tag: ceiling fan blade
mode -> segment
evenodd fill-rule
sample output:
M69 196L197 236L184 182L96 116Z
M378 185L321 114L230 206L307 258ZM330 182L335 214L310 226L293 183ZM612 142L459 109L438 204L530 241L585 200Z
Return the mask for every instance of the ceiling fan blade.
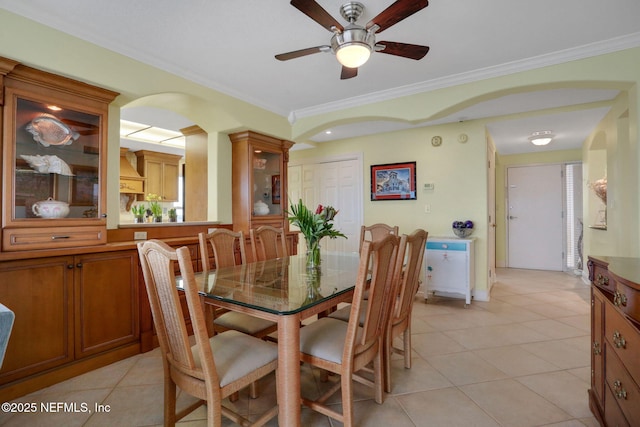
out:
M318 46L289 52L276 55L275 54L275 58L281 61L284 61L320 52L327 52L331 50L330 46L324 45L322 46Z
M397 0L387 8L366 24L366 30L370 29L373 25L377 25L380 27L375 33L379 33L385 30L404 19L428 6L428 0Z
M383 49L379 50L376 49L378 52L407 58L417 60L421 59L429 52L429 47L427 46L386 41L378 41L375 46L382 45L385 47Z
M344 27L314 0L291 0L290 4L308 16L329 31L333 31L332 27L337 28L341 33L344 29Z
M358 69L356 68L349 68L344 66L342 67L341 76L341 80L349 79L357 76Z

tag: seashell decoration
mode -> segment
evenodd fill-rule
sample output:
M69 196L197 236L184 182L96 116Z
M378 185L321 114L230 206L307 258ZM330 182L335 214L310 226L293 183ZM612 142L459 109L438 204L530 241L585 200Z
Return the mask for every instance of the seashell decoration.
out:
M49 114L41 114L35 118L26 126L26 130L33 135L34 140L46 147L53 145L69 145L79 138L80 135L54 116Z
M40 173L54 173L69 176L73 176L70 168L66 162L54 155L20 155L29 165L31 168Z

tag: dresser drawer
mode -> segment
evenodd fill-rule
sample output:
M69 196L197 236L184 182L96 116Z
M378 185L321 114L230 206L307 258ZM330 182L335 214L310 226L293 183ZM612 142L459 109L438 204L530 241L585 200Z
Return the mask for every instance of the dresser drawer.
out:
M608 387L605 387L605 399L604 416L606 420L606 425L616 427L630 427L630 425L627 421L621 409L617 404L616 399L611 391Z
M591 262L590 265L592 268L592 273L591 277L592 283L598 287L598 288L603 289L612 294L614 290L614 280L609 275L608 269L606 267L596 263Z
M640 291L634 289L627 286L620 282L616 282L615 286L613 303L629 317L640 323Z
M606 354L607 360L606 379L606 383L611 393L608 397L614 399L624 414L629 424L633 426L640 426L640 390L635 382L631 377L614 352L610 352L608 347ZM607 400L605 403L605 408L614 402Z
M86 227L61 227L4 229L3 234L3 245L2 249L6 251L16 251L87 246L106 244L107 238L106 228L102 226L88 226Z
M640 382L640 363L638 363L638 356L640 353L640 333L629 321L610 304L605 304L605 337L608 348L618 356L620 360L627 368L632 377L638 382Z

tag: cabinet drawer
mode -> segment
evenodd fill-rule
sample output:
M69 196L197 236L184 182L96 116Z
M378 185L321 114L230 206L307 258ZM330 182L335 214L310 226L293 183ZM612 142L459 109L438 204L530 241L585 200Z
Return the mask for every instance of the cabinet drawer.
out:
M606 425L618 427L629 427L629 424L626 419L621 409L617 404L616 399L611 391L608 387L605 387L606 391L604 412L605 414Z
M611 304L607 303L605 306L605 337L608 348L612 350L619 358L626 367L631 375L636 381L640 382L640 363L638 363L638 354L640 354L640 332L632 326L630 322L625 319Z
M106 244L106 228L102 226L96 226L94 227L60 227L13 229L5 229L3 233L3 250L9 251L44 249L86 246L102 244Z
M601 265L596 263L592 263L593 269L592 277L591 278L594 285L601 289L608 291L609 293L613 293L614 287L614 279L610 278L609 273L607 268Z
M615 286L613 303L622 311L631 318L640 323L640 292L625 285L619 282L616 282Z
M615 354L607 350L606 384L612 394L608 396L614 399L624 414L629 424L635 426L640 426L640 390L625 368L622 363ZM606 407L614 402L608 400L604 402Z

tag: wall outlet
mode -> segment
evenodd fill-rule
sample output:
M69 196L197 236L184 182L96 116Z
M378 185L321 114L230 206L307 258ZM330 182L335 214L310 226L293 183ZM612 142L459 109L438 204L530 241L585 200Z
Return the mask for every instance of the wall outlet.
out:
M147 232L134 232L134 239L137 240L146 240L147 238Z
M423 188L425 190L434 190L434 183L424 183Z

